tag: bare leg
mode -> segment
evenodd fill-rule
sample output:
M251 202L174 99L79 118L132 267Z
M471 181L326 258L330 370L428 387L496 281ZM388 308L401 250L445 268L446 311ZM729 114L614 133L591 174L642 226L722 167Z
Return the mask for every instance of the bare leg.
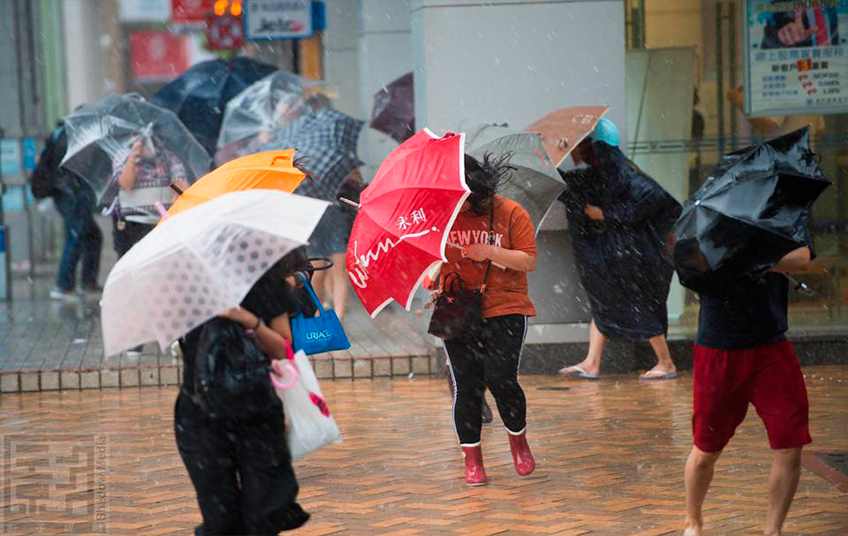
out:
M575 366L580 367L588 374L596 375L599 374L602 355L606 344L607 339L600 331L597 327L593 319L590 324L590 332L589 347L587 357L580 363ZM558 371L561 373L567 373L568 366Z
M668 373L676 372L676 367L671 358L669 349L665 335L659 335L649 339L649 343L654 351L657 358L657 364L650 371L660 371Z
M706 453L693 446L686 463L685 470L686 506L687 510L685 524L684 536L701 536L703 528L702 506L713 477L715 464L721 453Z
M779 536L785 519L796 491L800 476L801 458L801 447L788 449L779 449L774 451L772 467L769 474L768 481L770 500L770 506L764 532L765 536Z
M334 265L330 270L329 282L332 289L333 303L333 308L341 321L344 316L346 303L349 292L349 288L345 264L346 257L345 253L331 255Z
M325 286L327 279L327 272L330 270L322 270L314 272L311 283L316 294L320 302L324 302L326 294Z

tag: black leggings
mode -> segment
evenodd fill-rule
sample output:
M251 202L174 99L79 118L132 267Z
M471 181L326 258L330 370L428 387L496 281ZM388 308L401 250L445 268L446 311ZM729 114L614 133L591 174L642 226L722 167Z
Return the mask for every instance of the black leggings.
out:
M280 531L294 529L304 524L310 517L296 502L298 486L291 463L285 437L285 420L281 407L273 408L266 419L256 422L230 422L209 419L200 407L181 389L175 408L175 435L180 454L195 488L203 522L194 532L198 535L277 535Z
M526 333L527 320L525 316L516 314L485 319L479 331L456 339L444 341L448 362L455 387L453 415L456 432L461 445L473 445L479 443L482 425L481 408L484 392L487 387L495 398L500 416L508 430L515 433L521 432L526 427L526 402L524 392L518 382L518 373L521 353Z

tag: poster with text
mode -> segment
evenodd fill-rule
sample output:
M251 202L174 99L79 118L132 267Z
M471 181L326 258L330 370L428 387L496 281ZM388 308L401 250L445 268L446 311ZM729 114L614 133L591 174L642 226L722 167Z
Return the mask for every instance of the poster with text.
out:
M312 0L245 0L244 9L245 34L247 39L256 40L279 40L311 37L313 33Z
M843 113L848 105L848 0L746 0L745 47L745 99L746 111L750 116Z

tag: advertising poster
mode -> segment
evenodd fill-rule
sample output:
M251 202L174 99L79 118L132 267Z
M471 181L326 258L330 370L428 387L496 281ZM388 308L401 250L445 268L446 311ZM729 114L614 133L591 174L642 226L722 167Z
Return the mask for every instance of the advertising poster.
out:
M745 99L746 111L750 116L843 113L848 105L848 0L746 0L744 33L745 53Z

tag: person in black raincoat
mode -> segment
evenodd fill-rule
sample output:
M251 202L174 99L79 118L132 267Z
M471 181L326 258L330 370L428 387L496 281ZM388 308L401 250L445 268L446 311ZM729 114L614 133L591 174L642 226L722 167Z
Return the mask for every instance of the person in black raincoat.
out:
M195 488L203 522L193 533L203 536L247 534L254 535L277 535L280 531L296 529L308 521L309 516L296 501L299 490L285 436L286 423L281 401L269 388L258 387L252 394L260 401L262 409L240 418L216 412L203 398L198 386L197 373L208 336L205 330L210 323L220 327L221 318L231 320L245 329L248 336L254 337L263 353L273 359L285 359L285 339L291 341L290 317L300 311L313 315L297 283L297 274L311 275L312 270L304 248L298 248L279 261L253 286L241 305L196 328L180 340L184 363L183 382L176 402L174 423L177 447Z
M615 125L607 119L601 119L592 134L571 153L576 164L585 164L589 167L561 173L569 188L559 199L566 205L576 260L582 283L590 302L592 317L588 355L581 363L563 368L560 373L587 379L598 379L604 346L608 338L634 341L648 339L657 357L658 364L639 378L648 380L677 378L676 367L671 359L665 336L668 327L666 302L674 269L666 245L673 225L681 211L681 205L659 185L625 157L618 147L618 135Z

